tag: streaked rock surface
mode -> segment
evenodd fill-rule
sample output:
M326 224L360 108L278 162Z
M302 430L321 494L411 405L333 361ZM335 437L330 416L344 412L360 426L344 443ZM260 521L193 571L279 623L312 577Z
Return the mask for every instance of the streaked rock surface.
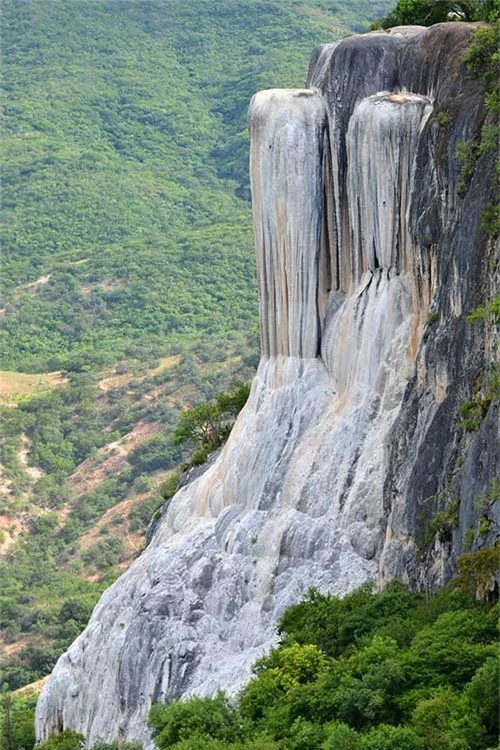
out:
M146 721L151 703L194 693L211 695L219 688L235 691L249 676L251 663L275 641L274 625L285 608L302 597L310 586L342 594L370 578L381 583L395 575L415 586L441 584L452 572L465 530L475 522L477 496L488 491L500 461L495 403L477 434L471 436L458 428L460 402L469 397L473 384L497 354L491 321L481 331L466 323L465 314L493 294L499 252L480 229L479 212L488 203L492 165L482 158L466 197L457 197L456 143L478 134L484 117L479 82L467 78L462 61L473 27L458 23L356 36L316 50L305 90L260 92L250 107L251 171L263 355L250 395L222 453L201 477L181 489L168 505L147 549L102 597L86 630L60 659L37 705L37 738L68 727L83 732L89 740L148 740ZM436 542L423 559L414 548L421 508L428 498L449 492L460 501L460 522L450 542ZM428 325L429 310L440 314L438 323ZM446 111L446 125L440 125L436 113Z

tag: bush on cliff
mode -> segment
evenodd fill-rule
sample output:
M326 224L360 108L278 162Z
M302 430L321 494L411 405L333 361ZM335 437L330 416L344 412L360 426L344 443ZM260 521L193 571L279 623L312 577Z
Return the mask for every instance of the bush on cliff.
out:
M180 415L178 425L174 433L174 443L178 445L185 445L191 452L191 458L187 466L203 463L209 454L223 444L227 438L233 426L236 417L245 404L249 396L250 388L248 383L241 382L234 385L230 391L218 395L216 399L188 409Z
M82 750L85 740L83 735L72 730L68 729L60 733L51 735L47 740L37 745L37 750Z
M398 0L393 9L384 17L379 19L372 24L372 29L382 28L387 29L395 26L406 25L415 25L430 26L437 23L445 22L449 20L466 21L488 20L498 7L498 0Z

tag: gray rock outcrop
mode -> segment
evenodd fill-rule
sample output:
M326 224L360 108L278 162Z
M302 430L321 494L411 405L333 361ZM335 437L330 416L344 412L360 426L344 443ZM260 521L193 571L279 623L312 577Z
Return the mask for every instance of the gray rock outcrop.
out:
M478 136L484 117L480 82L467 77L463 59L474 26L450 22L426 29L414 27L351 37L315 51L306 90L268 90L255 95L250 108L251 173L260 306L262 357L250 396L223 451L206 472L175 494L145 551L102 597L86 629L58 662L37 706L37 738L68 727L82 732L90 740L141 740L150 745L146 719L152 702L224 689L234 692L249 678L251 663L274 642L276 621L287 606L301 598L311 586L340 595L369 579L381 583L396 576L416 587L441 585L452 573L467 530L477 523L477 499L491 493L500 459L495 399L478 432L460 430L459 408L496 357L493 321L471 327L465 314L493 296L499 253L480 226L479 213L489 203L493 166L482 156L467 194L456 194L460 168L455 155L458 142ZM426 550L417 545L422 531L422 510L432 497L438 511L451 495L458 508L458 522L447 540L436 538ZM488 505L491 542L497 529L494 502Z

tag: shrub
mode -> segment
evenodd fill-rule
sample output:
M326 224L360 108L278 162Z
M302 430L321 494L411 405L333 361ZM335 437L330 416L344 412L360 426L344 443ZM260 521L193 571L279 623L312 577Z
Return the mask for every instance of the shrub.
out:
M219 395L215 400L188 409L181 414L173 436L174 443L178 445L185 445L191 449L192 453L190 460L185 464L183 468L204 463L209 454L225 442L232 428L235 418L245 403L249 394L250 386L245 383L237 383L231 391Z
M178 742L195 736L199 739L202 747L204 738L220 739L227 741L234 741L240 739L241 735L239 713L226 695L220 693L214 698L194 698L186 702L176 701L167 706L156 704L150 714L150 725L153 731L154 738L159 750L165 750Z
M83 748L85 740L84 736L79 733L69 729L57 734L51 735L47 740L37 745L37 750L80 750Z
M457 562L459 574L454 581L454 585L481 600L486 600L490 592L493 588L495 577L499 569L500 557L500 547L495 547L491 548L484 548L476 551L463 554Z
M347 724L339 721L336 721L327 727L327 738L323 744L322 750L356 750L359 737L358 733Z
M423 750L424 745L420 737L411 728L405 727L397 727L383 724L372 729L365 735L361 736L355 750L403 750Z

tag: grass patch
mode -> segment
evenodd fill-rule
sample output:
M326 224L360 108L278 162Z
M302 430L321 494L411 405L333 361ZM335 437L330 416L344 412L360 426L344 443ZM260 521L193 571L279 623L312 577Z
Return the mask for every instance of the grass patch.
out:
M9 371L0 371L0 405L7 406L14 406L22 400L48 392L61 385L68 382L61 372L37 373L25 373Z

